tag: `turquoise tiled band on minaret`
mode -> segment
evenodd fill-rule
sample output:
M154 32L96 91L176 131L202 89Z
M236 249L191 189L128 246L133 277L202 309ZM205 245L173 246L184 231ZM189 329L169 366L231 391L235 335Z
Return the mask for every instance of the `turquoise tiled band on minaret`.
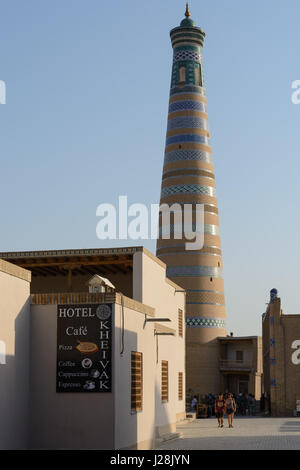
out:
M224 319L218 318L198 317L187 317L186 320L186 327L189 328L222 328L222 329L226 327L226 323Z

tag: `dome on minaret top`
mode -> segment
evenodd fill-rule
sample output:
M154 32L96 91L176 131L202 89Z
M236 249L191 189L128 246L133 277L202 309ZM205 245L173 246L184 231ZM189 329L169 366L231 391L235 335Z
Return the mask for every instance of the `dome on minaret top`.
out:
M204 43L205 33L202 29L196 26L194 22L190 17L191 16L188 3L186 5L185 18L181 21L180 25L174 28L170 31L170 35L173 49L180 47L187 47L187 44L193 46L191 47L196 47L200 46L202 48Z
M183 27L195 27L195 25L194 21L190 18L191 14L190 15L189 6L187 2L186 7L185 18L181 21L180 26Z

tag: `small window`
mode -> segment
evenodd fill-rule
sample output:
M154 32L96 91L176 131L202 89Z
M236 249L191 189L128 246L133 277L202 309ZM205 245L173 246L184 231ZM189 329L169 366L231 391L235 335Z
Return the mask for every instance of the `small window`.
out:
M198 66L196 67L195 68L195 85L197 86L201 86L200 79L200 70Z
M131 411L141 411L143 407L143 354L138 352L132 352L131 355Z
M162 402L168 402L168 361L162 361L161 364L161 398Z
M183 400L183 374L184 373L180 372L178 374L178 399L179 401Z
M214 281L213 280L212 276L211 278L210 276L210 282Z
M186 68L184 67L180 67L179 72L179 83L185 83L186 81Z
M178 335L181 337L183 337L183 311L180 309L178 309Z
M243 351L236 351L236 360L240 362L243 362Z

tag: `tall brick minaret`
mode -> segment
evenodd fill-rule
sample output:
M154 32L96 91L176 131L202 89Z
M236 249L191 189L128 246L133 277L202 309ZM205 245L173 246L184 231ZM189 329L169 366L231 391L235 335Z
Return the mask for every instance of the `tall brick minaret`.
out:
M157 242L157 255L167 266L167 276L187 290L186 318L187 334L186 360L187 388L201 394L218 393L220 389L219 352L217 337L226 335L225 324L226 313L225 307L220 234L214 170L209 142L208 118L203 73L202 51L205 34L191 19L187 3L185 17L179 27L172 29L170 33L174 54L173 59L167 133L160 204L193 204L194 211L196 203L204 205L204 247L199 250L186 251L185 238L179 239L174 238L174 219L170 223L171 239L162 239L162 218L160 217L160 236Z

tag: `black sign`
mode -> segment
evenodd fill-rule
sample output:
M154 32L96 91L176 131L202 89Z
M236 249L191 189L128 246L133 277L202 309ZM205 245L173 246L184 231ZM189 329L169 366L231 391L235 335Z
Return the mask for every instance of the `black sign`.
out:
M80 304L76 305L58 305L57 310L57 374L56 391L59 393L110 393L112 390L112 305L104 304Z

